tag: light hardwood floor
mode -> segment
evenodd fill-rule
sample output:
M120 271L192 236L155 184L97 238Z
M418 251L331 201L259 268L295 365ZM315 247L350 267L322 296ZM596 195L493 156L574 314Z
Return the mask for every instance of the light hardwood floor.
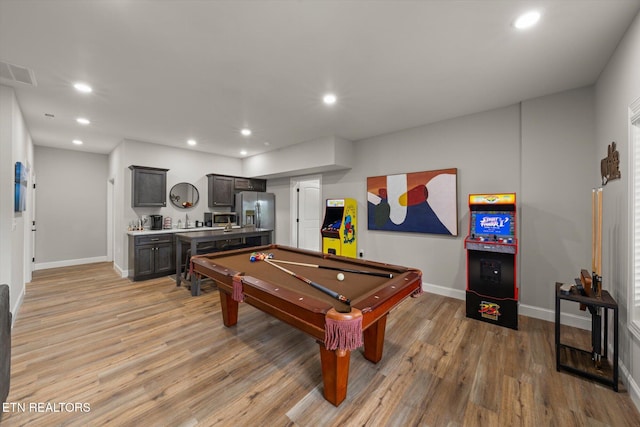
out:
M0 424L4 426L127 426L518 426L639 426L640 418L623 384L619 393L590 381L555 371L554 324L521 316L518 331L465 318L464 301L428 294L405 301L389 315L383 360L376 365L365 360L359 351L352 352L348 396L341 406L335 407L323 399L318 345L313 339L247 305L241 304L238 326L223 327L218 295L211 283L203 285L203 296L193 297L168 277L134 283L118 277L108 262L35 272L13 330L11 390ZM563 327L563 338L576 344L590 339L584 331ZM61 403L84 403L83 412L50 412L73 408Z

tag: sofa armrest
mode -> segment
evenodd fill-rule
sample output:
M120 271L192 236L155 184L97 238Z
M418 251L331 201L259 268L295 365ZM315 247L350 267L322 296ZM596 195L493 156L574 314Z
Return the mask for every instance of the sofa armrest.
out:
M3 283L0 287L0 402L4 403L9 393L10 383L11 349L11 331L12 315L10 311L9 286Z

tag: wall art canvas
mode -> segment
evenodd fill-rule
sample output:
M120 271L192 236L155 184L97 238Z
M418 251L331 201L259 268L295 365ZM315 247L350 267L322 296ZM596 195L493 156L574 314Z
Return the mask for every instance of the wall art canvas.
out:
M26 203L27 181L27 171L23 163L19 162L16 162L15 167L15 179L14 202L14 212L21 212L26 210Z
M407 232L414 232L438 234L457 236L457 168L372 177L367 177L367 205L368 229Z

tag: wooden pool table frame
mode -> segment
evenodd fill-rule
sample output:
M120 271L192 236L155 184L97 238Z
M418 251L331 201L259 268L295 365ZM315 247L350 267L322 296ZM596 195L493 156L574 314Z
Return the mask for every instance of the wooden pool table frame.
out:
M309 256L316 259L307 261L322 264L322 260L341 261L346 267L364 270L382 269L393 274L393 278L385 280L384 284L373 289L356 298L352 298L351 307L354 312L358 310L362 312L362 325L364 345L364 357L375 364L382 359L387 313L407 297L421 293L422 280L420 270L392 265L348 258L276 245L269 245L260 247L203 255L192 257L194 271L198 278L205 276L214 280L218 287L224 326L231 327L238 322L238 302L233 297L233 277L244 273L225 267L224 257L245 253L248 259L251 251L268 252L276 249L291 251ZM242 274L244 301L249 304L293 326L315 338L319 345L324 387L324 397L337 407L346 397L350 358L350 351L345 349L329 350L325 348L325 318L328 311L332 309L333 305L321 300L308 297L300 298L300 294L268 281ZM301 282L299 286L309 286Z

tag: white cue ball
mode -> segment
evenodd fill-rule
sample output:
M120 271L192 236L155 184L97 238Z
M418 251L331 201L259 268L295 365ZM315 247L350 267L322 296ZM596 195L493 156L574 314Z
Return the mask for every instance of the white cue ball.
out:
M339 273L337 274L337 278L339 281L343 281L345 277L343 273Z

